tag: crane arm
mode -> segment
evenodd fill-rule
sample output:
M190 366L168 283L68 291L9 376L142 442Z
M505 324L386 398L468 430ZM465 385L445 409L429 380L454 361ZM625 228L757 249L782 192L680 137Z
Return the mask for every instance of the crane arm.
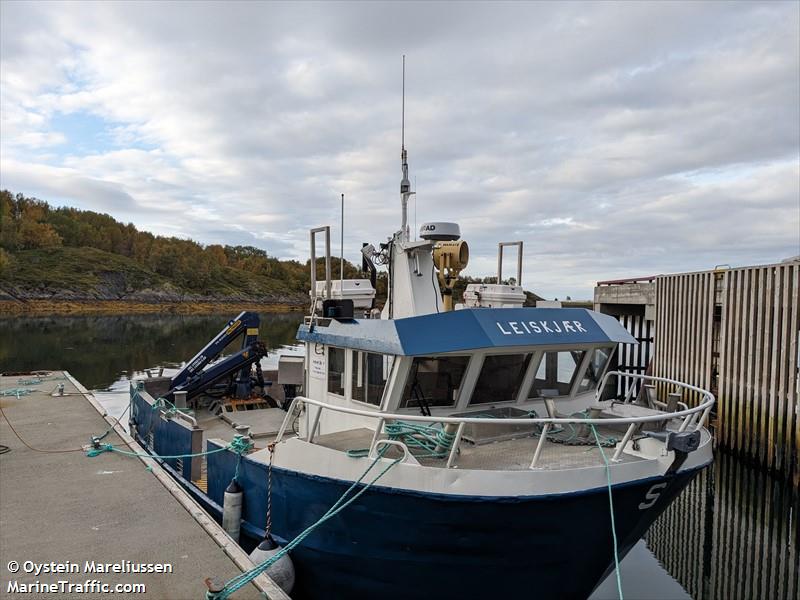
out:
M186 379L183 383L173 386L169 393L171 395L179 391L187 391L187 398L190 399L200 393L219 380L232 375L238 371L246 374L246 378L241 380L237 379L236 383L244 384L246 389L240 393L237 386L236 396L249 397L250 389L250 366L268 354L264 342L256 341L247 347L231 355L227 356L222 360Z
M258 338L258 329L260 321L258 314L253 312L243 311L236 318L232 320L201 350L172 378L171 383L172 392L188 380L203 372L205 366L220 355L227 345L238 337L243 335L242 350L246 349L256 342Z

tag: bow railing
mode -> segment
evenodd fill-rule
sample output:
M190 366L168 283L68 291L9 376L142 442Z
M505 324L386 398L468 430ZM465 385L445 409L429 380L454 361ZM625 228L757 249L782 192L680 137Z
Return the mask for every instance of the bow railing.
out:
M554 428L565 425L572 426L612 426L627 425L623 437L615 446L612 462L619 462L625 449L638 429L647 424L672 422L678 424L670 431L683 432L703 429L715 400L713 393L698 387L668 378L616 371L605 373L596 391L596 402L602 398L607 384L612 377L636 379L646 383L655 383L697 393L701 398L701 402L692 408L681 402L677 403L678 409L673 411L666 410L667 403L656 401L654 407L644 415L613 417L587 416L584 412L571 415L560 415L550 408L548 416L488 418L484 417L423 415L403 413L390 413L336 405L323 401L301 396L295 397L278 432L276 443L280 442L302 408L306 408L305 442L314 443L322 413L328 411L373 419L376 423L368 454L373 458L376 454L375 447L387 424L399 422L439 425L448 435L446 468L453 468L466 425L484 425L501 426L540 425L541 429L529 468L536 469L549 435ZM624 398L612 400L611 404L629 405L634 402L633 393L629 391ZM551 407L555 404L545 400L545 404ZM587 407L590 415L594 407Z

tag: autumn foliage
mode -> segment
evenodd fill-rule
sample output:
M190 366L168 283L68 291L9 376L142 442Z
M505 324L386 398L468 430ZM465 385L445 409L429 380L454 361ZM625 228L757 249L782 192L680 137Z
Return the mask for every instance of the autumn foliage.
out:
M247 274L253 274L272 282L273 286L285 292L295 292L305 296L310 289L309 261L282 260L268 255L265 250L251 246L206 245L187 239L159 236L138 229L131 223L122 224L109 215L65 207L53 208L47 202L0 190L0 276L13 279L15 260L24 260L25 251L58 247L91 248L130 258L143 268L163 277L182 289L200 293L213 292L224 281L227 293L233 288L246 289ZM461 276L453 292L459 302L466 284L495 282L495 277L476 278ZM386 297L387 280L385 271L378 274L377 297L379 306ZM344 278L368 277L346 260L344 268ZM317 258L317 278L324 279L324 258ZM332 274L339 277L339 259L332 256ZM531 305L540 297L528 292ZM109 272L115 268L109 264Z
M265 250L250 246L204 245L188 239L159 236L137 229L132 223L122 224L109 215L66 207L51 207L47 202L2 190L0 194L0 273L13 271L15 254L27 250L57 247L88 247L128 257L149 270L168 279L183 288L202 292L214 287L215 279L228 269L234 269L280 281L287 291L307 293L309 284L308 261L304 264L291 260L280 260L267 254ZM359 276L356 268L345 260L345 277ZM324 270L320 261L317 272L323 277ZM338 259L334 259L334 272L338 274Z

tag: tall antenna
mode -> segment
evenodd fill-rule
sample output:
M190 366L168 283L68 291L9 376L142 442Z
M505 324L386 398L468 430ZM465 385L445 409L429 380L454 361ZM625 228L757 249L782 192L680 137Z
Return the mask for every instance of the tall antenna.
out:
M401 148L402 178L400 187L401 195L402 220L401 225L401 236L405 241L409 241L408 220L407 210L409 197L413 194L408 177L408 172L407 153L404 144L404 124L405 102L405 55L403 55L402 68L402 100L401 123Z
M405 97L405 55L403 55L402 60L402 99L401 122L401 150L404 154L405 149L404 146L404 103Z
M341 223L340 246L340 289L344 294L343 281L343 275L344 263L343 254L344 222L344 192L341 195Z

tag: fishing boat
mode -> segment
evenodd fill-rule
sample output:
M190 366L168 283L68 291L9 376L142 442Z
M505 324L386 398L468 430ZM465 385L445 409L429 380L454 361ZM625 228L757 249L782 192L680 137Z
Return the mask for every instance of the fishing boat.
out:
M456 223L425 223L413 240L407 218L410 190L406 149L402 144L401 225L385 242L362 248L366 278L353 280L331 278L330 228L311 230L310 309L297 333L303 356L281 361L275 387L286 392L276 407L246 385L268 389L261 372L216 367L202 351L186 364L179 377L142 379L131 384L131 429L138 442L161 461L179 483L248 550L291 544L293 598L587 598L685 487L712 459L712 438L705 425L715 399L710 392L679 381L611 369L618 345L637 343L615 318L583 308L527 307L521 285L522 243L518 245L517 278L502 280L502 243L496 284L469 284L460 303L453 297L454 284L469 260L469 249ZM237 355L250 361L258 331L243 312L220 332L246 331L245 343ZM188 384L216 368L231 384L220 394ZM388 270L387 299L380 310L375 305L375 273L382 266ZM317 281L316 236L325 233L325 281Z

